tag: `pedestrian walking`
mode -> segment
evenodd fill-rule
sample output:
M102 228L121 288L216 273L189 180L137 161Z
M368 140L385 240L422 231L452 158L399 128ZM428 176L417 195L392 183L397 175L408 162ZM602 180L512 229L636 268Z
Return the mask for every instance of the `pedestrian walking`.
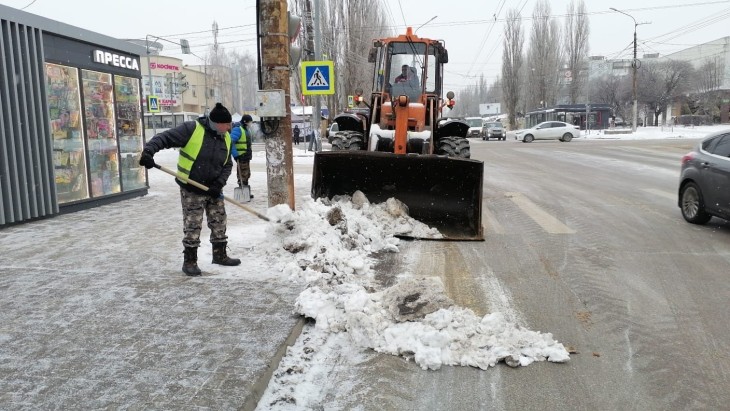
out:
M210 238L213 254L212 263L227 266L238 266L241 260L227 256L227 218L222 191L232 170L231 143L229 132L232 120L231 114L221 103L217 103L209 114L158 134L145 144L139 163L148 169L155 166L154 157L155 153L163 149L180 147L177 169L183 180L179 177L175 180L180 187L183 219L183 232L184 260L182 271L189 276L199 276L203 274L196 263L204 212L207 219L207 224L211 231ZM208 187L208 192L186 183L187 178Z
M310 130L309 138L310 136L309 141L308 149L309 151L316 152L320 151L320 147L318 135L318 130L314 129Z
M299 125L295 125L293 131L293 138L295 145L298 145L300 142L300 135L301 131L298 126Z

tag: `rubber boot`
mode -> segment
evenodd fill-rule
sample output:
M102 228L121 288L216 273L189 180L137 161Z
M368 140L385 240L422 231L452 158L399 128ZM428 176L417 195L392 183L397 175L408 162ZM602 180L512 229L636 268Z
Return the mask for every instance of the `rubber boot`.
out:
M202 274L197 264L197 247L185 247L184 252L184 262L182 267L182 271L188 276L201 276Z
M230 258L227 254L226 250L227 246L227 242L223 242L219 243L213 243L213 256L212 263L227 266L235 266L240 265L241 262L240 259Z

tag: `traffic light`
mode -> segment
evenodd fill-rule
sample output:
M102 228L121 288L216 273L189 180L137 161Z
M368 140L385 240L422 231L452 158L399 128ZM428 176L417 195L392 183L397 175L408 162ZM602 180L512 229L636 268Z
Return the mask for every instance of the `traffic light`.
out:
M179 73L177 80L178 89L180 93L185 92L188 88L189 84L186 80L186 75L183 73Z
M181 39L180 42L181 50L183 54L191 54L190 46L188 40L186 39Z
M288 36L291 44L297 39L297 38L301 29L301 17L294 15L289 11L287 15L288 17Z
M290 48L289 52L290 62L290 66L294 67L298 65L301 58L301 47L293 44L298 37L301 29L301 17L288 12L287 15L288 32L288 36L290 41Z

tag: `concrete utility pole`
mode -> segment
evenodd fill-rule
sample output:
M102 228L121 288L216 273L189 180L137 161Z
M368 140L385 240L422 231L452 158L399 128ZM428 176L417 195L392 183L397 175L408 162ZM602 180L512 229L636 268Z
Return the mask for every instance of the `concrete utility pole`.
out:
M261 0L260 7L260 34L262 55L261 68L263 80L262 86L263 90L279 89L284 90L287 116L276 120L268 119L265 127L272 129L271 134L265 136L265 142L267 161L268 202L269 207L281 204L288 204L291 209L295 210L293 171L293 161L291 135L290 80L289 54L290 44L288 33L287 0Z
M633 45L633 52L632 71L633 75L632 84L633 95L632 124L632 132L636 133L637 127L638 112L637 89L637 71L639 63L637 59L637 26L641 23L637 23L636 19L632 15L612 7L609 9L625 15L629 17L633 20L634 24Z
M320 0L314 0L314 17L313 21L314 27L314 45L315 61L321 61L322 58L321 49L320 14L321 6ZM320 137L322 133L320 132L321 124L321 102L320 95L316 95L313 110L312 109L313 126L316 131L315 137L316 137L314 145L314 152L320 151L321 142Z

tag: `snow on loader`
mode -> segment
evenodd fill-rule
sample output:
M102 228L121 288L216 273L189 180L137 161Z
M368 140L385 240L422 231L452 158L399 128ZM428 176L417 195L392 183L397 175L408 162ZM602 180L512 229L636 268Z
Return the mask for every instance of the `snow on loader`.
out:
M338 195L351 195L358 190L363 192L371 202L379 203L393 197L408 205L410 216L439 230L446 240L484 240L481 219L483 172L483 162L470 159L470 145L467 139L468 125L461 120L440 118L443 81L443 65L448 62L448 54L442 40L433 40L416 36L409 27L404 35L375 40L369 54L369 62L374 63L372 91L367 107L355 108L335 116L339 131L331 138L332 151L315 153L312 183L312 198L332 197ZM449 99L453 98L453 93L449 92Z

